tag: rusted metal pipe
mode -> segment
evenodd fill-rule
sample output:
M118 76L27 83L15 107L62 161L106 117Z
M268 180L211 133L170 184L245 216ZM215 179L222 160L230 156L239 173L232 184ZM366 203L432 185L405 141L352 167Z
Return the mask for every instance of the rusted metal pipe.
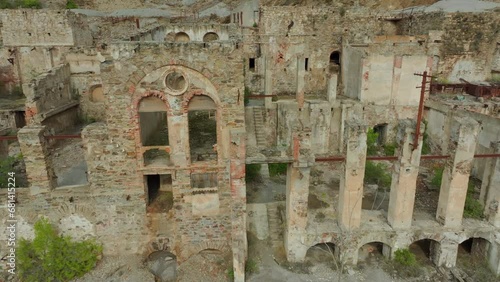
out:
M46 139L77 139L81 138L81 134L77 134L75 135L55 135L45 136Z
M245 97L250 98L261 98L274 97L278 95L276 95L249 95Z
M5 140L17 140L17 136L0 136L0 141Z
M478 154L474 155L474 158L496 158L500 157L500 154Z

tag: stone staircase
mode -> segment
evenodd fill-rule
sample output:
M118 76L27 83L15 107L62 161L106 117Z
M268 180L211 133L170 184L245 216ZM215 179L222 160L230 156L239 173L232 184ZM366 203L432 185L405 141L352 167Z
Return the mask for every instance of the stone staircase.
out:
M253 110L254 122L255 131L256 141L258 147L265 146L266 142L266 140L264 130L264 121L262 111L262 109L254 106Z
M284 210L285 202L273 202L267 204L268 221L269 227L269 234L273 247L279 246L283 244L283 240L284 226L282 216L280 210L278 206L282 205L284 214Z

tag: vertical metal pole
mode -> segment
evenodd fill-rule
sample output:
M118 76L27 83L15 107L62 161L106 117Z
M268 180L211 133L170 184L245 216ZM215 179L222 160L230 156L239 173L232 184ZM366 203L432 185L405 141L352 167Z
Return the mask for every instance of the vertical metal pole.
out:
M427 71L424 71L423 74L420 97L418 112L416 129L414 137L413 148L414 151L419 146L418 142L420 133L420 128L423 111L424 97L425 93L425 89L427 81Z

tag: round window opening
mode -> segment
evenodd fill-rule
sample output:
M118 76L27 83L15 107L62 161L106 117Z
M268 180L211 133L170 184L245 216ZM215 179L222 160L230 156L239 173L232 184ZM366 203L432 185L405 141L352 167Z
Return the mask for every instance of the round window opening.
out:
M175 71L174 71L166 75L165 81L165 85L171 92L175 92L172 94L180 94L186 91L188 85L187 81L182 73Z

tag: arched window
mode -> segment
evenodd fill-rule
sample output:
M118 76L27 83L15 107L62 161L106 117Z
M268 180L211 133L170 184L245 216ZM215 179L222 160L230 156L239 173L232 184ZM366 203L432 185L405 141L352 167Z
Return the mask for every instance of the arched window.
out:
M340 52L336 51L335 51L330 54L330 63L338 65L340 65Z
M217 33L213 32L209 32L205 34L203 38L203 42L207 42L219 40L219 37Z
M189 42L190 40L190 39L189 35L184 32L178 32L175 36L175 42Z
M90 92L90 96L89 98L91 102L104 102L105 100L104 94L103 93L103 89L101 85L97 85L93 87L92 87Z
M188 116L189 138L189 142L191 158L191 162L206 161L210 161L217 160L217 153L216 149L217 139L217 116L216 105L210 97L201 95L202 96L194 96L188 104Z

